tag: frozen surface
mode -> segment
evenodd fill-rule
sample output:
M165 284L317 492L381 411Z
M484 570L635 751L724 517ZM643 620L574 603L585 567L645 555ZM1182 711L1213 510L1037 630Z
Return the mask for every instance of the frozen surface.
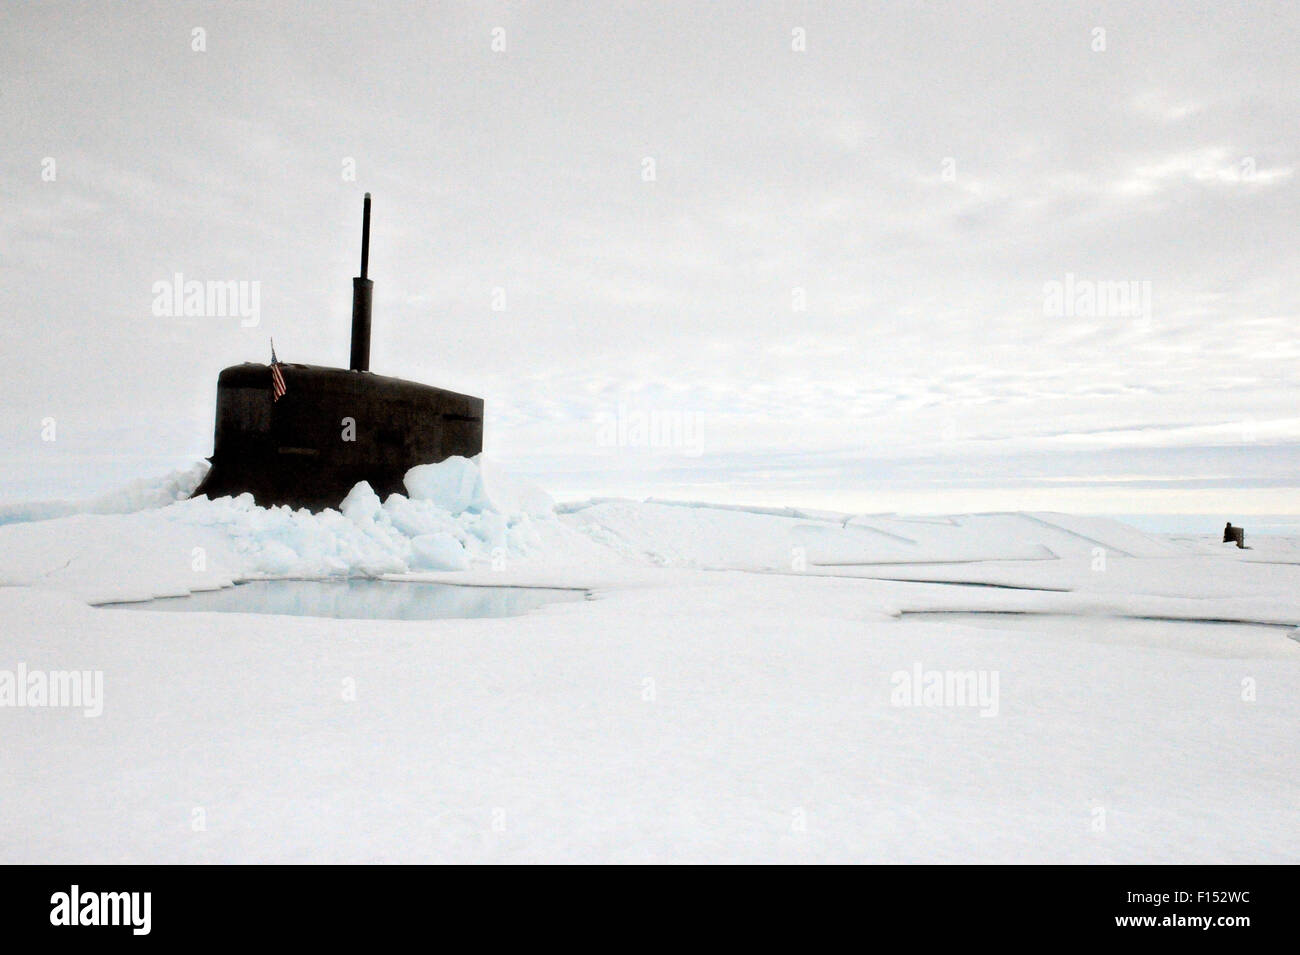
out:
M960 611L956 612L919 612L906 615L907 621L924 621L953 626L970 626L985 630L1020 631L1035 634L1045 641L1088 642L1125 646L1144 646L1185 651L1207 656L1238 659L1289 658L1295 650L1281 637L1288 637L1291 629L1265 625L1129 617Z
M1111 521L1054 514L986 514L923 519L603 500L559 508L475 459L413 472L405 494L382 501L360 486L341 510L315 515L228 499L183 501L121 514L80 513L0 528L0 666L103 671L104 715L86 719L79 710L0 707L0 860L8 862L419 861L820 861L1300 862L1300 566L1294 541L1255 539L1249 552L1200 538L1158 538ZM336 580L389 575L409 580L592 588L596 600L551 602L518 617L406 620L105 610L87 602L178 595L277 576ZM919 669L998 675L996 716L961 706L896 706L894 677Z
M146 509L162 507L188 498L207 473L207 462L198 462L190 467L168 475L160 479L141 479L108 493L83 501L70 501L62 500L0 503L0 525L50 519L80 513L111 514L124 514Z

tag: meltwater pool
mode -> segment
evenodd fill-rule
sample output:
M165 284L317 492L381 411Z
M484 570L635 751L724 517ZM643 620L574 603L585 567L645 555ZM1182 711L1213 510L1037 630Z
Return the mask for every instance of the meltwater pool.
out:
M244 582L221 590L199 592L187 596L102 605L109 609L165 611L209 611L359 619L387 619L410 620L457 618L483 618L517 616L553 602L582 600L588 595L584 589L466 585L367 579L340 580L264 580Z

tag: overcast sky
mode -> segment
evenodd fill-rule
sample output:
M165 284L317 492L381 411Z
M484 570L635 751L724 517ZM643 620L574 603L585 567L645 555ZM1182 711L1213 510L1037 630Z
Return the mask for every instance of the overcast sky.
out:
M488 453L561 495L634 494L872 510L1052 509L1094 511L1300 512L1298 88L1300 5L1292 3L557 3L230 2L6 3L0 9L0 348L0 497L56 497L103 489L210 453L216 373L226 365L269 358L269 335L283 360L346 366L362 192L374 193L371 277L376 281L372 369L485 397ZM258 283L259 319L155 315L155 282L184 279ZM1051 294L1069 284L1136 282L1133 303L1062 308ZM637 447L643 423L658 424L670 447ZM42 421L53 418L58 440L42 441Z

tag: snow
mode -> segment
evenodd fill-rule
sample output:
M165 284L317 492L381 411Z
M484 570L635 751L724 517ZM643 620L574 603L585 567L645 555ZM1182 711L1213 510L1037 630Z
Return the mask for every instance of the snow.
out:
M207 462L197 462L190 467L170 474L159 480L139 479L121 488L83 502L67 501L48 501L5 503L0 504L0 525L51 519L79 513L124 514L152 508L160 508L189 497L208 471Z
M103 670L104 712L0 707L0 860L7 862L645 861L1258 863L1300 861L1300 641L1300 548L1293 539L1248 538L1249 552L1201 538L1152 536L1113 521L1050 513L914 517L607 500L561 505L481 460L454 459L408 472L405 494L381 499L363 483L333 512L256 507L249 498L178 500L176 477L118 495L119 514L100 503L11 511L0 544L0 668ZM105 610L88 604L182 594L272 577L364 577L589 588L597 599L549 604L520 617L407 620ZM916 670L997 675L996 717L965 706L895 706L892 678Z
M165 507L112 517L86 512L42 522L13 523L2 528L7 546L0 546L0 585L51 587L71 591L91 603L148 599L222 587L238 580L278 577L306 578L386 575L542 562L554 566L557 556L584 561L605 550L559 520L545 493L503 476L488 485L478 459L451 458L441 464L416 467L407 474L410 497L394 493L382 502L366 482L357 484L337 509L317 513L286 507L259 508L248 494L211 500L203 497L175 502ZM175 483L175 477L165 478L152 492L132 491L140 502L158 501Z

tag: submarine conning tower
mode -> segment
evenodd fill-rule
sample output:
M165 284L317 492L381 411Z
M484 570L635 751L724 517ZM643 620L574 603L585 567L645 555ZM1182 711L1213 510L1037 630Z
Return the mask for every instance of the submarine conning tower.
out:
M459 455L471 458L482 450L484 400L407 380L373 374L369 371L373 286L368 274L371 198L367 192L364 202L360 275L353 278L351 349L349 369L280 362L276 366L285 387L277 398L272 365L246 363L225 368L218 376L212 467L193 495L215 497L251 493L260 506L287 505L317 510L337 506L358 481L367 481L381 497L404 491L403 477L409 468Z

